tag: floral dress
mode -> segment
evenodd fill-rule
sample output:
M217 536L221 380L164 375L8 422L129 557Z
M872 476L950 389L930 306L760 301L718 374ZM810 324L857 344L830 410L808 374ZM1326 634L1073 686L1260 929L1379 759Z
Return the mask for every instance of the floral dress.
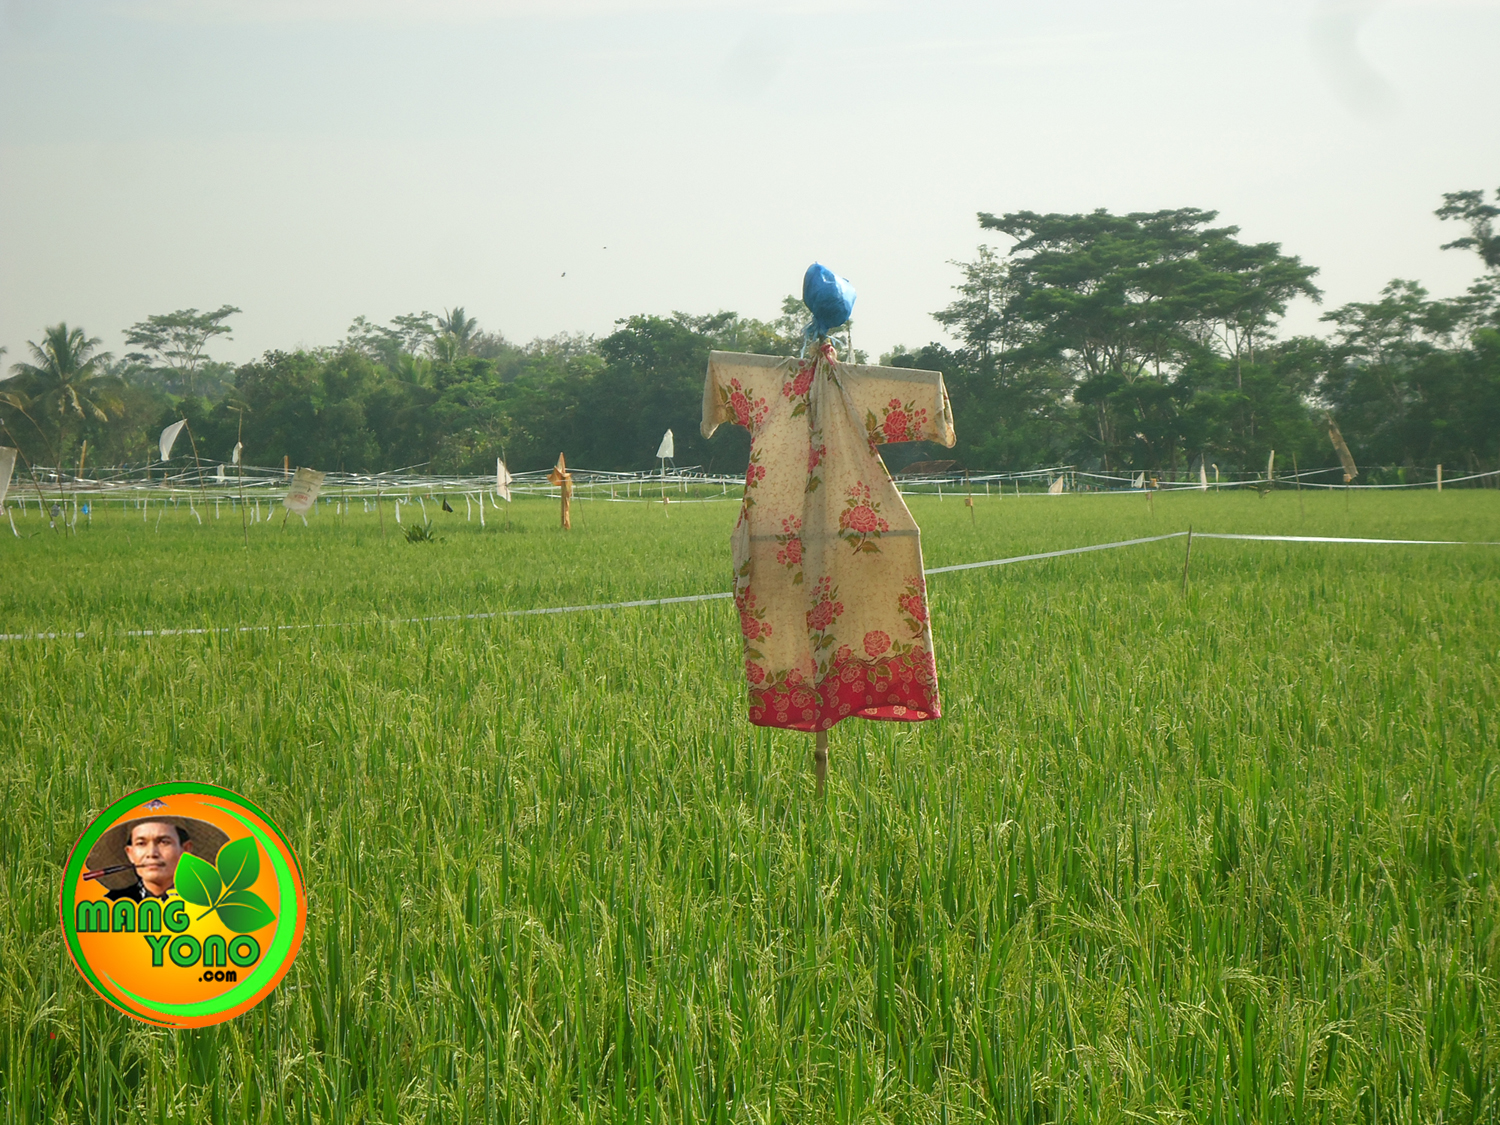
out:
M950 447L956 442L947 392L938 372L839 363L832 346L824 344L804 360L712 351L704 393L702 432L708 438L726 420L750 429L751 445L744 500L732 539L736 602L744 638L752 724L820 732L849 717L919 722L940 714L918 528L878 455L878 445L904 441L934 441Z

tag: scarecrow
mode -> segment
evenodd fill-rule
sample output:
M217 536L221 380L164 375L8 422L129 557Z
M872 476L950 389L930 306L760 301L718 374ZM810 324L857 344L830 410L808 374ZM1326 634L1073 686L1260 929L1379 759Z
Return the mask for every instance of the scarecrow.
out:
M804 278L804 300L813 314L803 358L787 358L712 351L704 391L702 431L706 439L725 421L750 430L751 447L742 508L732 538L736 604L744 638L751 723L816 733L815 761L820 792L826 775L827 730L847 717L914 722L939 717L940 709L918 528L885 467L879 448L895 442L932 441L951 448L956 439L947 395L940 372L841 363L828 333L846 322L856 294L848 281L815 263Z

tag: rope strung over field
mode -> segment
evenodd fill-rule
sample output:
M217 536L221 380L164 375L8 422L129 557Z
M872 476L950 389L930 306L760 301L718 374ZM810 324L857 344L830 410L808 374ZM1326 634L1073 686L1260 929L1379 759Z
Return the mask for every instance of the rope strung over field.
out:
M732 591L602 603L391 619L384 622L338 622L278 625L204 627L127 630L121 635L133 638L333 629L380 623L396 625L492 620L505 618L590 612L723 600L733 598ZM984 561L929 568L923 573L933 575L1015 564L1166 541L1186 537L1208 539L1274 542L1379 545L1500 546L1500 541L1464 541L1191 532L1181 531L1161 535ZM0 634L0 641L52 640L61 638L86 639L87 632L68 633L54 632Z

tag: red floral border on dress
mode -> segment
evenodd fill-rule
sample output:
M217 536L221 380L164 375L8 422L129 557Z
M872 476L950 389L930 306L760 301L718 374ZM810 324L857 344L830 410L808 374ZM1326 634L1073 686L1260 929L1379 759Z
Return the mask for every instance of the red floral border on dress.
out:
M749 716L751 724L805 731L824 730L849 717L894 721L921 721L941 717L933 654L920 648L874 660L859 659L845 646L813 685L795 673L761 686L751 686Z

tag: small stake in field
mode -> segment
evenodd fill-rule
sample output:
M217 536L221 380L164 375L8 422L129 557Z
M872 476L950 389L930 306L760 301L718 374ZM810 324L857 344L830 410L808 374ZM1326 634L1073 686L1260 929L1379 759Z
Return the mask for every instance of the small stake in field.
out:
M239 415L236 445L232 453L232 463L237 467L238 481L239 503L242 519L242 534L244 538L244 544L247 550L249 546L248 535L248 516L245 503L243 480L243 414L246 408L243 404L232 407Z
M514 479L507 469L503 459L497 459L496 486L496 494L505 500L507 505L506 511L507 517L505 530L510 531L510 507L512 498L511 485Z
M1187 531L1186 546L1182 582L1182 592L1185 597L1188 589L1189 570L1191 554L1192 534L1192 529L1190 524Z
M1297 458L1295 452L1293 453L1294 473L1299 504L1299 518L1305 519L1305 506L1302 494L1300 475L1300 471L1298 467Z
M661 463L661 490L664 514L669 515L669 503L665 488L665 464L668 459L675 459L675 445L673 431L669 428L665 432L655 456Z
M818 731L815 735L814 758L814 767L816 783L816 793L819 798L824 797L828 765L828 731Z
M567 472L564 453L560 452L557 464L549 473L547 478L550 483L558 487L560 491L561 523L562 530L571 530L570 507L570 501L573 489L571 473Z

